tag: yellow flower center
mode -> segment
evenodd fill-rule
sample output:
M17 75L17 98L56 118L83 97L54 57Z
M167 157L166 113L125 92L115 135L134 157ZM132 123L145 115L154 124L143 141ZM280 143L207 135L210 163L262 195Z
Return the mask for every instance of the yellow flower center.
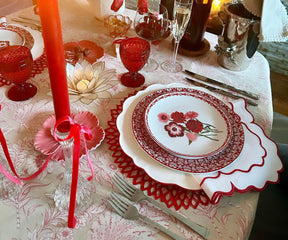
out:
M85 79L80 80L77 84L76 87L79 92L83 92L83 91L87 90L89 83L89 81Z

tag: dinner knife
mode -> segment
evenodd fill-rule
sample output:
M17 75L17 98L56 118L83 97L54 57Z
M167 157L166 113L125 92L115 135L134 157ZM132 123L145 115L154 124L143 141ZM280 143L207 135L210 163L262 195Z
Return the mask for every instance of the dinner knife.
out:
M198 79L207 83L213 84L227 89L231 90L235 92L251 98L257 100L259 100L259 95L256 94L245 90L239 89L233 86L223 83L207 77L197 74L188 70L185 70L185 72L191 76L192 76Z
M250 99L248 99L242 96L237 95L233 93L229 92L225 90L210 86L211 85L206 85L205 83L196 81L190 78L185 77L186 79L187 80L191 82L195 85L198 86L203 87L213 92L219 93L220 94L225 95L232 98L237 99L243 98L246 99L247 103L251 105L256 106L258 105L258 103Z

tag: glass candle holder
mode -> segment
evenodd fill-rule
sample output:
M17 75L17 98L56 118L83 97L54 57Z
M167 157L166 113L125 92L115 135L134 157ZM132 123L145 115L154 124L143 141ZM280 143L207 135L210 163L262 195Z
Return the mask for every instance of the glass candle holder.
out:
M68 131L58 131L56 128L56 134L58 138L64 140L60 142L63 151L65 162L65 170L63 179L55 191L54 200L56 208L62 211L67 211L69 210L71 190L72 177L73 157L74 139L65 140L70 132ZM77 181L77 190L75 206L76 212L80 213L90 206L92 202L91 195L92 190L92 186L90 182L89 182L81 176L79 174Z

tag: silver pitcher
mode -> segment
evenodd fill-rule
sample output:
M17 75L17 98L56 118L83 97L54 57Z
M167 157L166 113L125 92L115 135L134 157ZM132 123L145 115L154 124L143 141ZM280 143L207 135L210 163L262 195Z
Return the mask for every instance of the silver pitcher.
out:
M223 26L222 34L218 36L218 43L215 47L217 55L218 55L217 60L221 66L230 70L239 71L245 70L249 65L251 59L256 51L259 44L258 36L260 28L260 18L247 11L241 2L242 1L234 1L224 4L223 12L221 10L218 14Z

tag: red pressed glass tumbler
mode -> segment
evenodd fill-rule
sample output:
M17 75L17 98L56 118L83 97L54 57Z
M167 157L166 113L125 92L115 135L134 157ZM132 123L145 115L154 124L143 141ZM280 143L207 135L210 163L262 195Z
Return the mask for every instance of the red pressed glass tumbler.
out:
M129 38L121 40L120 47L119 51L122 63L126 67L129 72L122 75L121 78L121 82L124 86L135 88L141 86L145 81L145 77L141 74L137 72L142 69L147 62L150 54L150 46L149 42L143 39L137 37L135 38Z
M33 60L30 49L24 46L13 45L9 46L0 49L0 73L4 79L8 80L15 84L9 90L7 95L10 100L17 101L23 101L29 99L35 95L37 91L37 89L34 85L30 83L26 83L30 76L32 71L33 64Z

